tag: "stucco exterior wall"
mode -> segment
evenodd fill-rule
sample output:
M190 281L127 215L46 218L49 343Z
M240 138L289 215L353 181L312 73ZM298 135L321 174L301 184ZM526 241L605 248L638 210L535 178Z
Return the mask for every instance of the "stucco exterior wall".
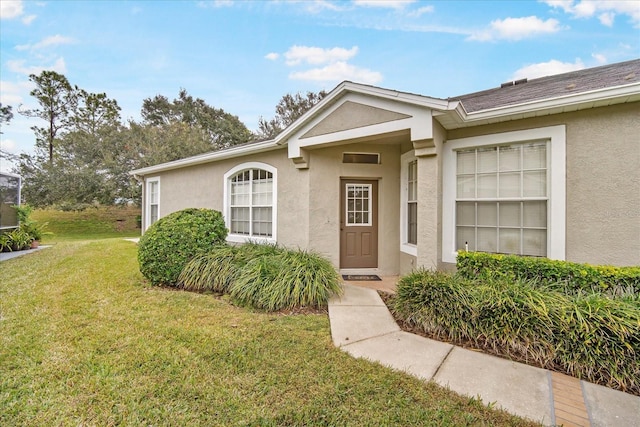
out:
M640 265L640 136L640 103L630 103L575 112L466 129L455 130L448 133L448 139L458 138L562 124L566 125L566 260L596 264L621 265Z
M380 274L387 275L397 274L399 270L399 238L400 174L400 158L401 150L399 144L370 144L363 143L332 147L310 151L309 186L309 241L312 248L330 259L335 266L340 265L340 178L369 178L378 180L378 207L379 211L378 222L378 269ZM342 164L342 152L357 152L380 153L382 163L377 165L363 164Z
M308 198L304 193L308 187L308 172L297 170L289 159L285 149L263 153L168 171L150 177L160 176L160 218L181 209L192 207L215 209L224 213L224 174L235 166L248 162L262 162L277 168L277 192L278 196L277 213L277 239L279 243L292 247L308 247Z

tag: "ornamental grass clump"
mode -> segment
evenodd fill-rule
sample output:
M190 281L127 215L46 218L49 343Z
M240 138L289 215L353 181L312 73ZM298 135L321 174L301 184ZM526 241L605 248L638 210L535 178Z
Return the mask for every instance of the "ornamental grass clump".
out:
M187 290L202 292L206 291L223 293L227 291L229 285L233 280L234 275L237 271L238 253L238 248L233 246L225 245L222 245L212 248L208 253L197 256L190 260L179 275L178 281L183 288Z
M339 276L329 261L316 254L300 250L291 250L269 244L249 243L238 247L224 246L215 248L207 254L196 257L187 264L178 279L184 288L190 290L228 293L234 301L240 305L271 311L301 307L320 307L326 305L330 296L341 292Z
M393 309L397 316L410 325L430 335L462 343L468 343L492 353L551 369L559 369L577 377L635 394L640 394L640 306L637 302L611 298L601 294L569 295L552 288L522 280L509 280L486 277L482 280L470 280L457 275L421 270L402 278L398 284Z

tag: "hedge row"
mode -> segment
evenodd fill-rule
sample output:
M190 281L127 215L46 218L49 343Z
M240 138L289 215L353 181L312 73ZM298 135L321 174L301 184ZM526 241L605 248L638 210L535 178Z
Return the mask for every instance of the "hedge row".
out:
M459 252L457 259L457 270L459 274L468 279L499 277L507 279L517 279L531 281L543 286L548 286L571 293L583 291L587 293L600 292L616 295L635 293L640 295L640 267L626 267L598 266L540 258L511 255L492 254L480 252Z
M461 276L427 271L418 271L400 279L393 307L397 316L425 333L457 342L471 342L478 347L504 356L550 369L562 370L576 377L635 394L640 396L640 306L637 302L608 298L600 294L570 296L560 291L536 287L525 281L497 279L470 280Z

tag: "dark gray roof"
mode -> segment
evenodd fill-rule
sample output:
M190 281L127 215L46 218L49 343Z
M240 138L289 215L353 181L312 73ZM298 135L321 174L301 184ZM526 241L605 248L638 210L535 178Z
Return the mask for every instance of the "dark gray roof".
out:
M468 113L499 107L519 104L531 101L541 100L606 88L625 85L640 81L640 59L618 63L566 73L528 80L522 80L505 84L501 87L449 98L453 101L460 100Z

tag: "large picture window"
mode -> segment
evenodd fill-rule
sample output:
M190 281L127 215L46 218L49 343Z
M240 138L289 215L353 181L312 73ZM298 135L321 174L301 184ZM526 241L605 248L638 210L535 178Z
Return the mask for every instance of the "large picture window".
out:
M255 239L275 239L275 169L267 165L261 164L246 164L246 165L235 168L224 176L227 183L227 193L225 200L227 205L226 212L227 226L230 232L230 240L241 241Z
M478 251L538 256L547 256L547 157L546 142L542 141L460 150L456 152L456 248Z
M566 195L566 144L565 127L561 125L535 129L479 136L447 141L443 155L443 261L455 263L458 250L464 250L548 257L554 259L565 259Z

